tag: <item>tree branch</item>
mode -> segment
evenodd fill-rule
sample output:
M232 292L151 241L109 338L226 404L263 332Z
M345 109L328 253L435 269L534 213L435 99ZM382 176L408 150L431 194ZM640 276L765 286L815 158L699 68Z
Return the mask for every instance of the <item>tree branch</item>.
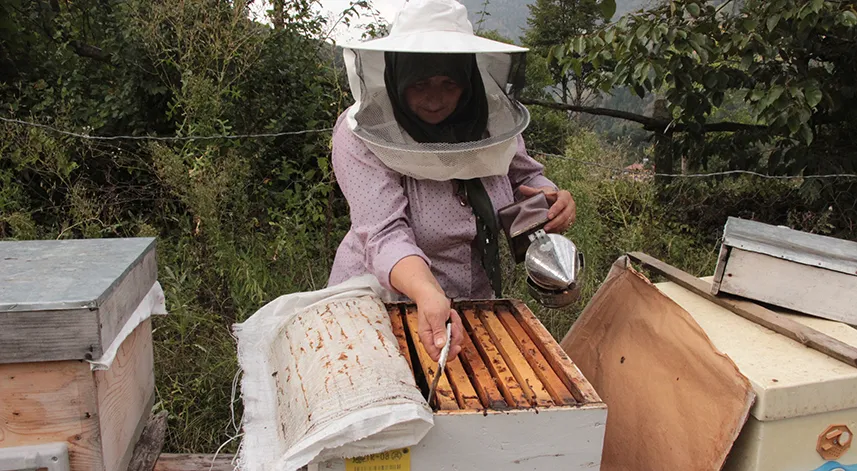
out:
M532 105L566 111L580 112L589 114L612 117L636 122L641 124L648 128L665 128L670 123L653 118L623 111L604 108L574 105L556 102L548 102L523 98L519 101L525 105Z
M80 56L94 59L102 62L109 63L111 55L105 52L100 48L77 40L70 40L68 43L74 52Z
M61 26L58 27L60 38L67 43L76 54L80 56L94 59L102 62L109 63L111 55L105 52L100 48L86 43L80 40L72 39L66 30ZM51 14L52 15L42 21L43 28L48 37L53 40L54 34L52 23L61 12L61 8L59 4L58 0L50 0L49 3Z
M528 99L520 99L521 104L546 107L559 110L585 113L594 115L605 116L636 122L643 125L645 130L664 134L668 132L684 132L690 127L682 123L673 124L671 120L664 120L629 112L605 108L582 106ZM769 129L767 126L728 122L718 122L704 125L700 131L704 133L711 132L732 132Z

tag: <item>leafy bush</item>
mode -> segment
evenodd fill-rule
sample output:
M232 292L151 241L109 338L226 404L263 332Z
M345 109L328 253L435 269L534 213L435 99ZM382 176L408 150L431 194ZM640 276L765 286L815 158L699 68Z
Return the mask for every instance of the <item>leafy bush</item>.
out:
M230 396L237 366L230 328L279 294L323 287L336 246L348 226L346 207L336 197L329 163L330 133L326 131L266 138L163 141L95 141L62 135L43 129L4 123L0 126L0 239L158 236L159 278L166 291L170 316L154 320L157 408L170 411L166 452L213 451L236 432L231 429ZM119 2L85 1L52 5L14 1L3 4L0 25L0 93L5 115L93 135L172 135L253 134L328 128L347 103L342 77L333 66L333 49L318 40L324 25L308 10L290 9L283 29L275 30L247 19L246 3L197 0L182 2ZM90 55L81 55L81 42L97 44Z
M585 165L581 161L594 163L613 168L622 168L628 158L626 149L608 144L592 132L578 131L569 138L565 155L571 159L545 158L546 173L558 186L571 191L577 206L577 221L566 234L584 254L586 261L581 297L576 304L560 310L541 308L527 293L524 273L521 266L507 275L516 277L511 296L526 300L554 336L560 338L565 334L602 282L614 261L623 254L632 251L643 251L699 276L713 273L717 253L715 244L705 239L704 234L694 226L669 218L665 206L660 202L656 185L649 181L639 181L629 178L617 178L614 173L601 167Z

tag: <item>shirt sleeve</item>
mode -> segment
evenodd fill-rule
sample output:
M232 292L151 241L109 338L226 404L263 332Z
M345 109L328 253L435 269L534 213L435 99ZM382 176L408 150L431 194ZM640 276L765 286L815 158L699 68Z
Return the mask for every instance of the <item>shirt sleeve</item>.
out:
M549 187L558 190L557 186L550 180L544 176L544 166L527 154L523 137L520 134L517 138L517 151L510 165L508 176L510 180L516 201L523 199L518 190L521 185L537 188L542 187Z
M363 262L368 272L373 274L385 288L397 293L390 283L390 272L397 262L410 255L421 256L430 267L431 261L416 244L407 214L408 200L405 194L401 175L385 166L347 126L344 122L339 122L334 132L332 148L332 163L336 179L350 207L351 230L357 237L363 248Z

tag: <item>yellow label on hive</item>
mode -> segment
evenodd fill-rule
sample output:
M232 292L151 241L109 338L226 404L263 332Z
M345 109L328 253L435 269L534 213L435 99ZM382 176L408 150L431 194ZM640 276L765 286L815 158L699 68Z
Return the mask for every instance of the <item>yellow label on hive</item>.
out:
M410 471L410 451L408 447L403 449L393 450L346 460L346 471Z

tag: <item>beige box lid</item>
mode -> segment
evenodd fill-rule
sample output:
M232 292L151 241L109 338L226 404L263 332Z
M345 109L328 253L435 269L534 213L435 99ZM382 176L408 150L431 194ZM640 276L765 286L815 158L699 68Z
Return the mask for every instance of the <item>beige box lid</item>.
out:
M659 289L692 315L718 349L730 357L750 381L757 396L750 413L760 421L777 420L857 407L857 369L743 318L671 282L656 283ZM783 315L853 346L857 346L857 329L839 322L777 311Z

